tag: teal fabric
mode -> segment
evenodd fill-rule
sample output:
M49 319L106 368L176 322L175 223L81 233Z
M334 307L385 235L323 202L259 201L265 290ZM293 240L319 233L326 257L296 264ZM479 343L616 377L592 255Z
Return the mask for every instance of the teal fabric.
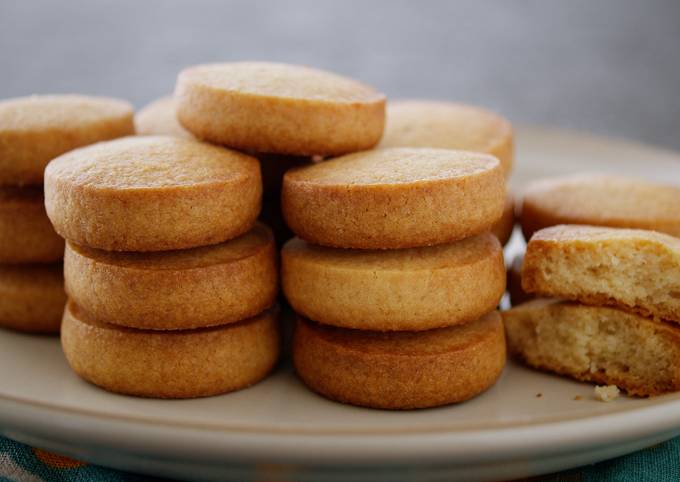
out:
M147 476L142 476L82 463L40 451L6 438L0 437L0 482L134 482L152 480ZM651 482L680 481L680 437L666 443L626 456L558 474L533 478L530 481L561 482Z

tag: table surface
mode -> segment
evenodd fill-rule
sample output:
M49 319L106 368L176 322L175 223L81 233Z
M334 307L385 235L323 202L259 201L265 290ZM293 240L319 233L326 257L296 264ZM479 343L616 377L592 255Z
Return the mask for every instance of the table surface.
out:
M267 1L114 1L62 0L58 2L24 0L0 2L0 98L46 92L78 92L124 97L139 106L172 90L177 72L186 65L210 61L256 59L309 64L357 77L382 89L391 97L419 97L461 100L494 108L515 121L568 127L680 149L680 3L676 0L620 0L549 2L537 0L476 2L472 1L359 1L304 0L287 2Z

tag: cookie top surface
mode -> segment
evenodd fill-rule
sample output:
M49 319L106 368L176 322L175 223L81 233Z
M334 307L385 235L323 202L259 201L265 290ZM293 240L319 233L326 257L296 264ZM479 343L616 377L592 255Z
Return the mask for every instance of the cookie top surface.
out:
M400 185L452 179L479 174L498 168L499 161L491 156L472 152L425 148L393 148L359 152L286 172L285 179L290 182L301 183L310 183L328 186L361 186Z
M99 263L140 270L152 270L156 271L197 269L215 265L232 263L251 256L269 245L273 247L273 236L270 229L264 225L257 223L255 227L245 234L234 239L219 244L189 249L146 253L128 252L111 252L68 243L68 248L80 255Z
M0 135L5 132L52 130L67 131L71 129L79 129L95 123L101 122L120 117L132 116L133 107L127 102L111 98L74 95L45 95L17 98L0 101Z
M545 219L537 220L539 225L551 222L555 224L565 223L605 225L619 227L633 227L663 230L680 236L680 187L669 186L621 176L593 174L580 174L572 176L537 181L528 185L524 193L522 216L540 216ZM534 220L523 220L524 224Z
M180 81L201 85L208 88L247 95L317 102L348 103L371 102L384 100L384 95L357 81L328 72L302 66L263 62L239 62L235 63L208 64L191 67L180 73Z
M178 138L158 136L130 137L98 144L75 150L61 156L50 163L46 170L45 175L66 183L86 188L120 190L164 188L180 188L228 181L247 176L260 170L256 159L230 150L194 141Z
M383 332L337 328L321 325L306 320L302 321L314 329L317 334L331 343L341 345L348 349L374 355L411 356L437 355L443 353L465 349L489 336L497 328L501 325L500 316L497 311L493 311L479 319L462 325L415 332Z
M386 129L379 147L426 147L456 149L490 153L512 137L512 128L509 122L500 116L485 109L469 105L448 102L415 100L403 100L388 103Z
M582 225L557 225L537 231L530 241L535 245L541 242L547 242L566 243L570 242L579 243L603 243L623 241L631 241L635 242L663 244L672 248L680 253L680 239L663 233L646 230L602 227Z
M443 269L462 266L474 263L499 251L498 241L489 233L483 234L452 243L418 248L411 248L395 250L357 250L328 248L308 243L298 238L293 238L284 245L283 251L285 256L300 256L307 262L323 264L337 269L362 270L410 271Z
M141 135L164 135L180 137L188 139L194 139L193 135L181 126L176 116L176 104L173 97L169 96L159 99L147 105L138 112L135 116L135 122L137 133Z

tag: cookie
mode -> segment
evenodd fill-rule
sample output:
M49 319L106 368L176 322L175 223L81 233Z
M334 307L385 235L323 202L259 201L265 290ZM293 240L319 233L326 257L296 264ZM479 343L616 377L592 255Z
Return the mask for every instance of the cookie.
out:
M622 306L644 315L680 322L680 239L664 234L650 231L571 225L562 225L544 229L535 233L528 244L522 270L522 286L525 291L543 296L574 300L588 304Z
M415 148L395 148L361 152L289 171L283 176L282 207L287 224L300 237L312 243L332 247L371 249L397 249L447 243L488 231L501 217L505 201L505 189L503 173L497 159L485 154L439 149Z
M66 290L72 300L97 320L143 329L170 330L187 329L231 323L254 316L273 304L277 294L278 277L274 240L270 229L258 223L249 233L220 244L184 250L148 253L114 252L103 251L67 243L64 264Z
M650 396L680 390L680 329L677 325L650 319L614 308L589 306L576 303L539 299L518 306L502 313L505 326L509 352L533 367L584 381L617 386L636 396Z
M21 188L13 187L0 187L0 263L51 263L59 261L63 258L64 246L64 240L56 234L45 212L43 193L42 187L25 186Z
M385 131L379 147L424 147L462 150L487 153L498 158L504 171L508 176L512 168L514 155L512 126L506 119L488 110L474 106L449 102L417 100L402 100L388 102Z
M62 265L58 263L41 265L0 265L0 327L31 333L58 333L66 300L62 272Z
M256 159L233 151L186 139L150 136L125 138L79 149L61 156L50 163L45 172L45 201L48 215L57 232L63 237L77 244L112 251L158 251L189 248L219 243L247 232L253 225L260 211L262 188L259 165Z
M133 134L133 107L127 102L111 98L70 95L48 95L17 98L0 101L0 185L42 185L44 169L50 160L70 150L93 143Z
M505 245L509 240L512 235L515 223L514 202L513 196L509 193L507 193L505 204L501 218L491 227L491 232L498 238L502 245Z
M524 256L523 253L515 256L507 270L507 290L509 294L511 306L516 306L534 298L534 296L524 291L522 287L521 273Z
M417 332L385 333L343 329L321 325L299 318L296 328L293 343L293 359L298 375L310 389L330 399L349 404L382 409L412 409L438 406L467 400L488 389L499 377L505 364L506 352L503 328L500 316L497 312L491 312L480 319L460 326Z
M520 221L525 239L529 240L533 233L546 227L562 224L580 224L613 227L654 230L680 237L680 187L669 186L621 176L594 174L581 174L542 180L529 184L525 190L521 208Z
M177 115L181 124L198 138L246 151L308 156L317 155L338 155L372 148L380 139L384 126L386 97L372 88L356 81L327 72L300 66L259 62L232 63L199 65L186 69L179 74L175 94L177 101Z
M285 296L295 311L315 321L340 327L379 331L417 331L460 324L477 319L495 309L505 290L505 272L502 249L497 239L489 232L457 242L429 247L398 250L350 250L323 247L309 244L295 237L282 248L282 285Z
M254 384L266 376L275 365L280 351L279 330L276 311L269 310L253 318L234 324L217 327L167 332L134 329L96 321L70 301L64 313L61 334L62 348L71 367L80 377L108 391L136 396L158 398L189 398L209 396L238 390Z
M137 134L142 135L165 135L189 139L196 139L190 132L183 128L177 119L175 102L172 96L168 96L156 100L147 105L135 114L135 125Z

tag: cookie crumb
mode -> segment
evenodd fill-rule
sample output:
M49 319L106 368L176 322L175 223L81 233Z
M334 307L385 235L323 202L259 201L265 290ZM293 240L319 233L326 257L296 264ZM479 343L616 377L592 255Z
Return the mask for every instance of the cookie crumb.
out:
M606 403L615 399L619 396L620 392L619 388L615 385L608 385L604 386L595 386L594 391L595 398Z
M582 397L580 395L576 395L573 399L573 400L578 401L582 400Z
M536 398L540 398L544 395L541 393L537 393L536 396Z

